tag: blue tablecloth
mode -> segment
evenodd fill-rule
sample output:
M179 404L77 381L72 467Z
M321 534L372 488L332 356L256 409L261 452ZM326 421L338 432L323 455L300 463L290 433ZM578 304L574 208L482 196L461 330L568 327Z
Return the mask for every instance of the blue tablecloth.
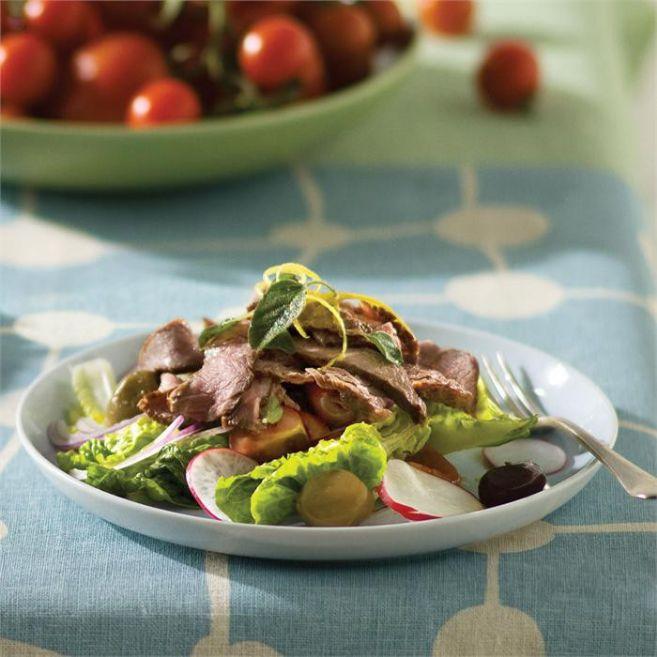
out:
M606 472L600 472L581 494L542 522L482 545L407 560L358 564L296 564L229 558L163 543L117 528L79 509L45 482L18 444L13 425L17 397L38 373L78 349L183 315L193 319L242 305L261 270L273 263L300 259L340 286L378 294L409 316L482 328L531 344L568 361L601 385L617 407L622 424L617 450L655 473L657 467L655 248L636 196L618 174L585 166L440 165L403 159L401 165L336 162L304 164L241 181L183 192L126 197L74 197L16 189L3 189L0 222L2 396L0 400L0 655L391 655L597 655L654 655L657 638L657 517L655 504L630 499Z

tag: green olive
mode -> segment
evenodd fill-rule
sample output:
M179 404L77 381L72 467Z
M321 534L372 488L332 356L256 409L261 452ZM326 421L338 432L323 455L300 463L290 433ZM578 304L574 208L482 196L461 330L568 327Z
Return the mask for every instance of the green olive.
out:
M333 470L319 475L309 480L304 486L297 500L297 512L307 524L313 526L349 526L357 524L371 514L374 508L374 498L372 494L358 477L346 470Z
M114 424L123 420L133 417L139 413L137 404L144 395L158 388L158 380L155 373L147 371L136 371L127 375L121 380L108 405L106 413L108 424Z

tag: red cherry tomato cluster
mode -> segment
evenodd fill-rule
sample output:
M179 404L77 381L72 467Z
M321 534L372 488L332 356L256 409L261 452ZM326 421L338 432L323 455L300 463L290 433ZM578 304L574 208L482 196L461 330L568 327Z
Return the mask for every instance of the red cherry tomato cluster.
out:
M295 0L186 0L27 0L10 3L0 0L0 97L2 118L34 117L87 122L122 122L135 129L162 124L198 121L201 117L275 106L317 97L365 78L371 73L374 56L380 47L404 47L413 33L393 0L352 3L334 1L306 2Z
M486 106L496 111L506 112L526 109L534 98L539 86L540 73L538 61L530 45L518 40L510 40L496 43L491 46L477 72L476 83L481 99ZM425 28L432 33L449 37L454 37L468 34L472 31L475 13L475 2L471 0L417 0L419 14Z

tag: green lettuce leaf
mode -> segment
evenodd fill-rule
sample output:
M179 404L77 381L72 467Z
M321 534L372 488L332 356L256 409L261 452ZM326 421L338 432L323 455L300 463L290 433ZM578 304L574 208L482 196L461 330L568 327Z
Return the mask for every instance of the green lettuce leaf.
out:
M431 430L427 422L420 424L416 424L409 414L395 406L393 415L388 419L376 425L381 437L381 441L389 458L403 459L417 452L424 447L430 436Z
M305 452L295 453L261 465L248 473L218 480L215 494L217 504L233 521L262 524L278 524L294 513L297 497L304 485L311 478L330 470L345 469L357 475L369 489L373 488L381 481L387 461L386 453L382 446L379 433L374 426L363 423L348 426L339 439L321 441Z
M68 472L73 468L86 469L90 464L94 463L109 467L116 465L142 449L160 435L166 426L144 416L127 426L114 433L109 434L103 439L92 439L83 444L80 448L57 453L57 460L59 467Z
M213 435L209 432L204 432L198 436L190 436L175 443L166 445L150 459L137 463L130 467L120 470L96 464L90 464L87 469L86 483L111 493L145 503L162 502L188 507L197 506L187 488L185 474L187 465L194 456L210 448L228 446L228 440L225 434L217 434Z
M478 380L478 399L475 416L439 403L429 403L429 423L430 431L429 444L443 454L475 447L494 446L528 436L536 421L535 417L524 419L505 414L490 398L483 382Z
M98 358L75 365L72 371L72 386L78 402L84 413L96 422L103 424L106 419L106 408L116 388L116 380L112 366L106 359Z

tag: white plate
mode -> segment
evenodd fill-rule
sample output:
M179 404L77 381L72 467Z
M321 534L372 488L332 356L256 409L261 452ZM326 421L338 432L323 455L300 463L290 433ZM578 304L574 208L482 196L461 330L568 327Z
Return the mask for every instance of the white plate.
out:
M509 504L468 514L409 524L387 509L373 517L366 526L343 528L314 528L299 526L260 526L216 521L202 516L201 512L189 512L148 506L120 498L89 486L64 473L54 463L54 451L45 435L49 421L62 417L71 400L70 367L92 357L107 357L119 374L132 368L145 335L137 335L100 346L67 359L39 378L26 392L18 410L18 431L24 447L42 472L61 492L82 507L119 526L156 538L196 548L237 555L281 559L312 560L341 560L397 557L446 549L478 541L519 528L542 518L568 501L588 483L599 467L599 463L572 441L552 434L544 439L559 442L569 456L565 469L548 477L550 487L540 493ZM615 443L618 427L616 413L604 393L586 377L571 367L536 349L489 334L454 326L416 323L414 327L419 337L433 339L439 344L468 350L477 355L492 355L499 350L505 354L512 366L524 368L534 384L536 392L549 412L571 418L609 446ZM484 467L478 448L449 456L463 474L466 485L474 486Z

